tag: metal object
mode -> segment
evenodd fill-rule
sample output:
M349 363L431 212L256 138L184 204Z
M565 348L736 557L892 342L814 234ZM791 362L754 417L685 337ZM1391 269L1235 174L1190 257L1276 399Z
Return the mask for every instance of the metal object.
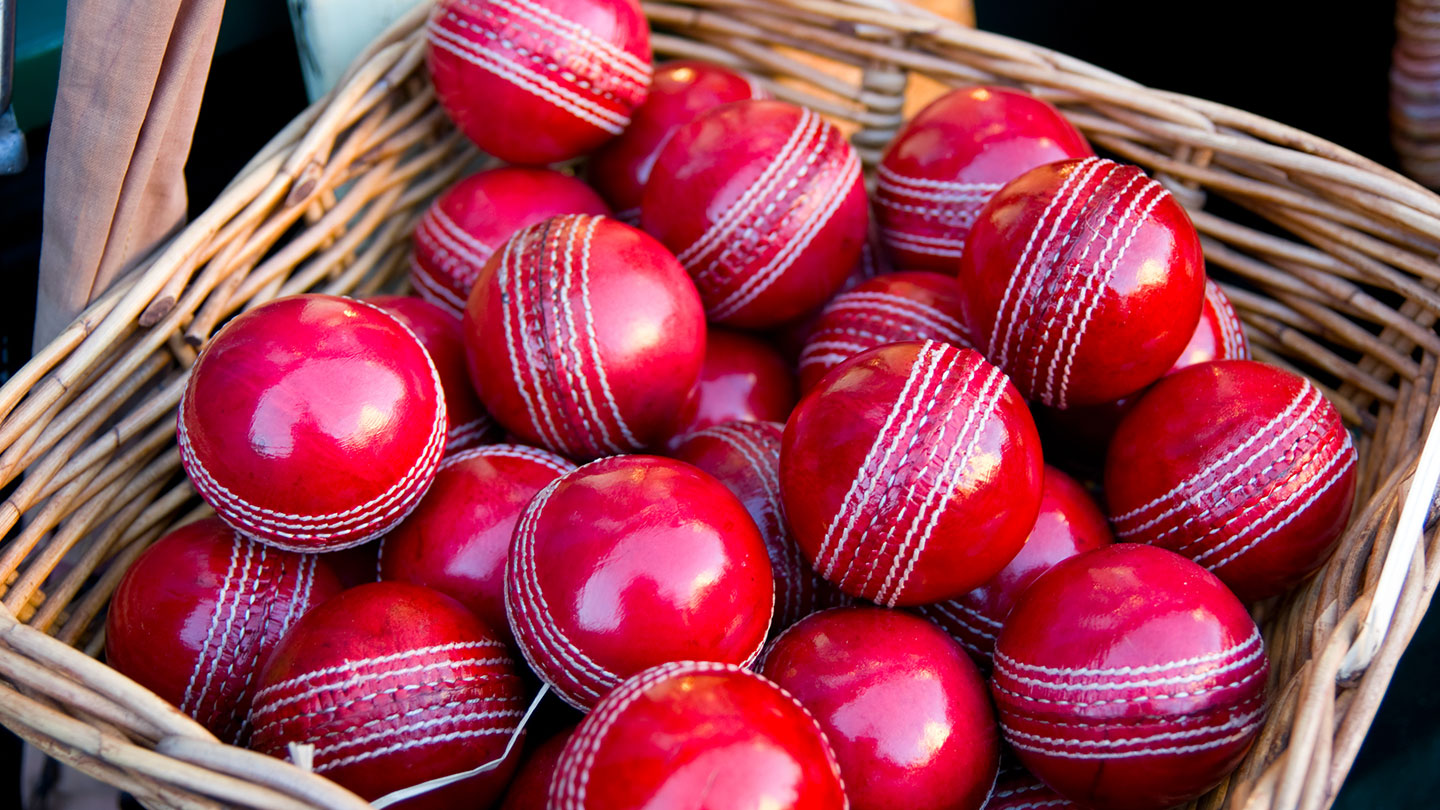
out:
M17 0L0 0L0 112L0 148L0 175L17 174L24 170L28 162L25 136L18 128L11 103L14 74L14 62Z

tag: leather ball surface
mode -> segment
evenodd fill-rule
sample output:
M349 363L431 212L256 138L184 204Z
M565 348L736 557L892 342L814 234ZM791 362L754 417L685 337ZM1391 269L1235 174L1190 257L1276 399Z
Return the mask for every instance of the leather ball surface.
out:
M981 810L996 779L1000 748L994 713L981 675L959 645L928 620L911 614L872 607L850 607L823 611L803 619L777 638L767 651L762 673L789 692L816 717L835 751L853 810Z
M1004 371L1027 399L1060 408L1104 402L1134 393L1160 377L1174 364L1194 332L1204 300L1204 267L1199 238L1185 211L1164 188L1137 167L1093 157L1046 164L1015 178L986 203L971 231L959 265L964 320L971 336L988 359Z
M597 460L556 479L533 499L515 530L506 571L505 603L518 645L533 670L567 702L583 710L591 708L621 681L649 667L675 660L706 660L748 665L759 653L771 621L774 598L773 580L764 541L744 505L719 481L689 464L651 456L631 455Z
M1212 571L1246 602L1282 593L1320 567L1331 554L1349 518L1354 503L1357 452L1338 413L1313 382L1287 371L1254 361L1236 360L1200 364L1170 375L1145 394L1120 423L1107 456L1105 483L1110 517L1120 540L1153 544L1176 551Z
M1120 543L1064 560L1028 588L1010 615L996 643L992 689L1005 739L1028 770L1066 798L1086 807L1120 810L1162 810L1200 796L1237 766L1258 733L1265 717L1267 660L1261 635L1243 606L1218 578L1183 557L1157 547Z
M227 743L245 745L250 735L248 716L258 671L280 640L305 613L341 590L341 583L326 557L278 550L243 537L217 518L206 518L174 529L143 552L127 570L112 595L106 621L106 663L177 707Z
M618 810L641 807L704 808L708 810L849 810L842 780L832 749L813 717L792 697L766 678L733 665L696 662L673 662L640 672L615 689L580 725L565 746L549 790L548 810Z
M458 128L484 151L510 164L543 165L583 156L623 132L646 97L652 76L649 26L637 0L439 0L429 18L427 64L438 102Z
M816 309L837 291L855 265L866 237L868 213L859 156L838 129L817 113L789 103L763 100L737 102L710 110L675 131L657 159L642 199L642 226L673 251L694 278L710 321L743 328L763 328L777 325Z
M614 219L578 215L553 218L518 232L490 261L470 294L464 322L466 350L472 381L491 415L524 442L538 445L577 461L657 446L671 435L699 378L705 354L705 318L694 285L674 257L651 237Z
M215 335L195 363L180 405L177 434L183 466L194 487L220 517L240 531L277 547L302 551L328 551L359 545L384 534L414 507L434 477L446 440L448 420L442 381L422 343L398 319L372 304L328 295L308 294L273 300L233 319Z
M894 343L864 352L836 368L801 400L785 429L781 460L781 491L790 525L809 562L827 579L848 594L893 607L923 604L957 597L995 576L1017 554L1037 515L1041 498L1042 453L1031 415L1005 375L973 351L934 341Z

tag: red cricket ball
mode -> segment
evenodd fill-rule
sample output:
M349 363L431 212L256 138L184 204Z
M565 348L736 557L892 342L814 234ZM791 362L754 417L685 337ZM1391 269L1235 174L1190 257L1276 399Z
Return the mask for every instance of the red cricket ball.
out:
M576 729L572 727L559 732L535 748L521 764L505 795L499 810L546 810L549 786L565 745Z
M106 623L106 660L109 665L179 708L229 744L245 744L250 732L247 720L256 672L294 622L313 607L342 589L326 558L274 549L244 537L215 517L176 528L143 552L125 573L112 596Z
M524 711L523 686L503 643L459 603L435 591L406 583L382 582L359 586L332 598L303 618L280 643L262 672L251 714L254 750L284 758L291 743L314 745L314 770L370 801L406 787L475 768L501 755ZM487 805L502 793L518 761L518 749L498 768L404 802L405 810Z
M1281 593L1320 567L1332 552L1349 518L1355 495L1356 451L1338 413L1314 384L1295 374L1254 361L1236 360L1196 365L1167 377L1145 394L1120 423L1107 458L1105 485L1111 520L1121 540L1149 543L1175 551L1212 571L1246 602Z
M622 134L599 149L590 157L587 174L590 180L615 210L618 218L633 224L639 222L642 193L659 153L675 129L704 112L732 101L767 98L768 94L748 75L716 64L695 60L678 60L656 66L647 99L633 114L631 124Z
M1064 410L1037 405L1033 409L1047 452L1056 452L1070 465L1099 477L1110 441L1124 416L1140 397L1136 394L1105 403L1074 407ZM1236 311L1224 292L1213 280L1207 279L1205 285L1205 299L1200 320L1189 342L1166 375L1199 363L1225 359L1250 359L1249 347Z
M370 303L311 293L271 301L233 319L213 338L194 365L179 408L178 439L182 463L195 489L227 524L263 542L294 551L327 551L358 545L379 536L405 517L423 495L437 469L446 439L447 413L441 378L422 344L400 320Z
M412 285L419 295L460 318L470 290L488 260L515 232L554 216L569 214L607 215L611 211L595 191L576 178L545 168L502 167L479 172L461 180L438 197L416 224L409 276Z
M1062 797L1022 768L1007 770L1003 767L990 798L985 806L985 810L1058 810L1081 810L1079 806Z
M775 582L775 608L771 631L777 634L802 618L819 610L848 603L849 599L818 575L804 556L788 527L780 494L779 475L783 425L772 422L741 422L737 421L709 427L682 437L673 453L675 458L698 467L724 484L741 500L759 528L766 545Z
M641 807L702 807L706 810L849 810L844 788L832 748L812 716L793 697L767 679L733 665L685 661L665 664L640 672L608 695L580 725L566 744L549 789L548 810L624 810Z
M658 457L634 455L607 458L584 465L552 482L533 499L516 528L506 569L505 602L516 641L533 670L570 704L588 710L624 679L648 667L674 660L709 660L748 665L758 655L770 624L774 597L772 576L764 542L745 508L718 480L690 465Z
M646 97L652 74L648 23L636 0L439 0L429 20L427 61L437 100L459 129L483 150L511 164L540 165L567 160L589 152L623 132Z
M877 277L839 294L826 306L807 337L798 362L801 387L808 392L830 369L863 351L893 342L934 339L966 348L972 347L960 319L960 286L953 277L927 272L902 272Z
M387 295L369 298L368 302L388 312L412 331L426 349L437 369L445 396L448 424L446 452L450 453L499 440L501 429L484 409L471 385L466 365L460 320L440 307L420 298Z
M1021 91L998 87L979 86L954 89L927 106L906 123L884 154L877 171L876 212L884 242L893 260L902 269L953 273L981 207L1005 184L1037 166L1061 160L1086 157L1094 154L1082 135L1051 104Z
M504 606L504 571L513 529L530 500L551 481L575 468L574 464L545 450L518 445L502 444L474 448L445 458L431 488L414 512L381 541L378 567L381 579L405 581L432 588L460 601L491 628L499 639L514 643Z
M859 157L837 128L813 111L783 101L739 101L710 110L676 130L657 158L642 200L643 227L672 250L693 276L711 321L749 329L775 326L819 307L838 289L857 260L866 237L868 213Z
M995 576L1018 552L1035 520L1041 498L1042 453L1030 412L1003 374L973 351L933 341L889 344L863 353L836 368L801 400L785 429L781 461L781 491L790 525L807 558L825 578L846 592L888 606L924 604L957 597Z
M992 688L1004 735L1026 768L1065 797L1082 805L1126 810L1158 810L1181 804L1202 794L1237 766L1264 722L1267 663L1261 635L1242 604L1215 576L1176 554L1150 546L1123 543L1093 550L1063 561L1033 583L1010 614L996 644Z
M955 599L920 607L919 612L946 630L982 666L989 668L995 640L1009 614L1027 587L1042 574L1063 560L1089 550L1111 544L1114 540L1104 513L1080 484L1059 470L1046 465L1043 472L1042 497L1038 518L1018 554L993 578L979 587Z
M757 422L785 422L798 399L794 374L782 355L766 341L749 334L712 326L707 333L705 358L699 383L685 409L686 417L669 442L671 449L684 436L695 431L732 421Z
M776 639L767 652L761 673L791 693L817 719L835 751L854 810L978 810L984 805L996 778L1000 749L994 713L981 675L963 650L939 628L919 616L871 607L832 609L804 618Z
M663 246L641 231L609 218L573 215L551 219L517 232L489 262L471 293L464 321L466 347L471 377L483 403L497 420L526 443L539 444L570 458L588 459L655 446L670 436L699 377L705 353L705 321L699 298L683 268Z
M1122 419L1139 400L1139 393L1095 405L1083 405L1062 410L1036 404L1032 411L1047 453L1057 453L1068 465L1099 478L1104 466L1104 455ZM1200 319L1184 350L1165 375L1213 360L1250 360L1250 347L1236 311L1219 285L1207 278L1205 282L1205 307L1201 310Z
M1199 239L1185 211L1159 183L1150 179L1138 168L1095 157L1047 164L1025 173L997 192L979 213L959 265L963 318L970 334L991 361L1005 371L1026 398L1061 408L1109 401L1134 392L1156 380L1176 361L1196 328L1204 300L1204 268Z

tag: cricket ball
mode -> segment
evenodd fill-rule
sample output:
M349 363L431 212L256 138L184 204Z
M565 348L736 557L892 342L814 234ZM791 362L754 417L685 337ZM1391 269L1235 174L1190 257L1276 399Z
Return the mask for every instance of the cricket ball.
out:
M1357 453L1337 411L1308 379L1255 361L1235 360L1200 364L1170 375L1145 394L1120 423L1106 460L1105 486L1110 518L1120 540L1153 544L1179 553L1217 574L1246 603L1280 593L1318 569L1333 551L1348 520L1355 498Z
M1000 749L995 717L984 683L974 663L945 632L919 616L873 607L836 608L811 615L785 631L768 649L761 673L793 695L818 720L835 752L853 809L860 810L981 810L996 779Z
M490 414L525 443L537 444L579 461L658 445L671 435L700 376L705 353L705 321L699 298L683 268L661 244L637 229L606 217L573 215L549 219L520 231L490 260L470 296L464 323L466 348L471 378Z
M489 257L516 231L555 216L570 214L604 215L610 212L602 199L584 182L559 172L542 168L504 167L479 172L462 180L437 197L416 225L409 274L410 282L420 296L460 318L469 293Z
M993 792L985 806L985 810L1058 810L1081 810L1078 806L1058 794L1022 768L1007 770L1002 767L1001 773L996 782Z
M1046 466L1043 473L1041 506L1036 521L1018 554L993 578L979 587L955 599L919 607L919 612L940 626L965 648L979 665L989 669L995 640L1009 614L1027 587L1042 574L1063 560L1092 549L1111 544L1114 539L1104 513L1079 483L1054 467Z
M705 428L682 437L673 452L675 458L695 466L716 478L741 500L758 527L766 545L775 582L775 606L771 632L777 634L804 617L819 610L848 603L849 599L818 575L804 556L788 527L780 494L779 477L783 425L773 422L746 422L736 421Z
M648 95L633 115L630 126L619 136L599 149L590 157L587 167L587 177L622 220L634 224L639 222L642 193L660 151L676 129L706 111L733 101L768 98L768 94L749 75L715 64L697 60L679 60L656 66Z
M593 461L553 481L530 502L515 530L505 573L505 603L519 648L535 672L569 704L587 711L624 679L651 666L675 660L707 660L747 665L757 657L770 625L774 598L773 581L764 541L744 505L719 481L689 464L651 456L631 455Z
M458 602L433 590L406 583L382 582L355 587L329 600L296 623L264 667L251 712L253 750L283 759L292 744L313 745L313 770L369 800L434 779L473 769L501 756L525 709L522 683L502 641ZM404 802L405 809L486 806L503 792L518 761L518 748L499 768Z
M551 481L576 467L573 463L544 450L519 445L501 444L473 448L445 458L429 491L413 513L381 540L378 567L381 579L403 581L432 588L461 602L492 629L496 637L508 643L514 643L504 605L504 570L514 526L530 500Z
M1027 93L1006 88L980 86L955 89L934 101L913 117L892 141L877 169L875 212L883 241L892 260L902 269L953 273L981 208L1003 185L1037 166L1061 160L1089 157L1094 153L1083 137L1052 105Z
M1266 711L1265 687L1267 663L1261 635L1240 601L1213 575L1177 554L1155 547L1124 543L1093 550L1063 561L1033 583L1010 614L996 644L992 688L1004 737L1029 771L1066 798L1084 806L1132 810L1159 810L1182 804L1206 791L1237 766L1261 727Z
M427 351L436 367L444 393L448 423L445 451L449 453L500 440L501 429L484 409L471 385L466 365L460 320L442 308L421 298L389 295L372 297L367 301L389 313L411 330Z
M871 349L841 364L801 399L784 432L781 460L781 491L789 523L809 563L844 592L890 607L916 605L956 598L991 579L1016 555L1035 521L1041 499L1042 458L1039 440L1029 411L1003 373L972 350L934 341L911 341Z
M574 726L555 734L535 748L521 764L500 805L500 810L547 810L548 790L558 762L565 745L574 732Z
M756 422L785 422L798 399L794 374L783 356L766 341L749 334L712 326L707 334L704 362L699 382L686 408L687 417L669 442L671 450L679 439L692 432L731 421Z
M548 810L619 810L642 807L702 807L706 810L849 810L844 785L831 745L810 713L788 693L764 677L731 664L685 661L664 664L640 672L610 693L580 725L565 746L549 788Z
M198 494L236 530L279 548L300 551L329 551L359 545L386 533L419 502L439 465L448 427L443 382L422 343L400 320L370 303L309 293L271 301L233 319L211 341L195 363L180 403L177 434L182 464Z
M248 715L256 672L292 625L311 608L341 591L341 584L325 558L271 548L240 535L218 518L207 518L174 529L141 554L124 574L111 598L106 624L106 663L177 707L225 742L244 745L249 736Z
M1033 409L1046 449L1060 454L1068 465L1099 478L1110 441L1124 416L1140 397L1139 393L1105 403L1074 407L1064 410L1042 406ZM1207 278L1205 285L1205 298L1201 318L1189 342L1166 375L1199 363L1228 359L1250 359L1248 343L1233 305L1218 284Z
M743 328L773 327L819 307L838 290L858 260L867 233L867 206L859 157L837 128L815 112L783 101L739 101L708 111L676 130L657 158L642 199L642 226L672 250L692 275L711 321Z
M989 360L1003 370L1027 399L1060 408L1110 401L1135 392L1159 378L1177 360L1195 330L1204 301L1204 265L1198 236L1186 213L1160 183L1150 179L1139 168L1093 157L1052 163L1031 170L1005 185L980 211L959 264L963 319L970 334Z
M973 348L960 320L960 285L953 277L927 272L900 272L874 278L838 295L827 305L809 333L798 361L801 388L808 391L832 368L863 351L893 342L933 339L966 348Z
M623 132L646 97L652 74L648 23L637 0L440 0L429 18L427 63L438 103L460 130L483 150L511 164L542 165L570 159L588 153Z

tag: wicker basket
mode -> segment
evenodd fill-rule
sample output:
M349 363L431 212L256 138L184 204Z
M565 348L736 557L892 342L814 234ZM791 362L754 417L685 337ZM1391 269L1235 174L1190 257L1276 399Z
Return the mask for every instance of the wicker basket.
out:
M1405 172L1431 188L1440 187L1440 0L1396 0L1396 36L1390 75L1390 100L1392 141Z
M1339 551L1318 577L1258 611L1271 653L1273 712L1250 756L1230 779L1198 803L1200 807L1315 808L1330 804L1356 753L1394 669L1440 578L1433 514L1426 514L1434 478L1415 488L1405 528L1396 526L1428 431L1438 399L1440 197L1354 154L1300 132L1214 103L1149 89L1063 55L965 27L887 0L686 0L646 3L658 55L707 58L765 75L775 93L856 125L854 141L870 166L899 126L908 75L925 75L948 84L1000 82L1022 86L1059 105L1098 147L1148 168L1189 206L1214 273L1240 310L1257 357L1313 376L1356 432L1360 456L1358 509ZM101 614L122 571L156 536L204 510L182 475L174 439L175 408L197 349L230 314L302 289L365 294L392 283L405 257L411 224L428 199L480 160L437 109L423 71L425 8L397 23L360 58L339 88L282 131L200 217L112 289L0 390L0 478L10 495L0 508L0 577L5 583L0 624L0 721L49 754L131 792L154 807L364 808L353 794L287 763L221 744L197 724L93 658L103 647ZM800 48L845 69L837 74L791 57Z

